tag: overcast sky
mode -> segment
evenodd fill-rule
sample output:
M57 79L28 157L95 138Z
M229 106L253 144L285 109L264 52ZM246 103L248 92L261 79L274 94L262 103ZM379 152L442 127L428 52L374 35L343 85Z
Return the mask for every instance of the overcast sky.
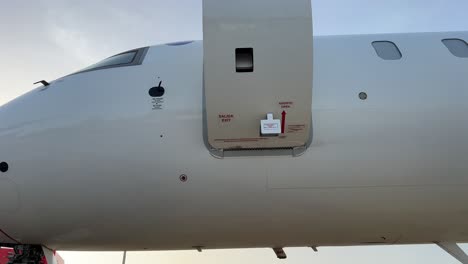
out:
M32 83L39 80L52 80L89 65L101 59L120 52L138 47L181 40L202 39L202 17L201 0L145 0L139 1L105 0L82 0L78 1L52 0L18 1L0 0L0 105L32 89ZM314 35L357 34L405 32L454 31L468 31L468 0L313 0ZM403 264L407 263L448 264L457 262L435 246L386 247L326 248L315 254L309 249L288 249L290 260L283 262L276 261L271 250L252 250L210 251L202 254L188 252L130 253L127 263L305 263L396 263ZM120 255L113 253L71 253L62 253L68 264L85 263L93 264L120 263Z

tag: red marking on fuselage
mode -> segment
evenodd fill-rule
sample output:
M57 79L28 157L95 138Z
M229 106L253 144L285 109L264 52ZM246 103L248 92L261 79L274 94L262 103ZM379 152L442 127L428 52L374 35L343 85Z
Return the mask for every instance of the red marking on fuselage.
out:
M239 142L254 142L262 140L268 140L265 138L240 138L236 139L235 138L231 139L215 139L215 141L220 142L232 143Z
M284 110L282 113L281 128L281 133L284 134L285 132L286 117L286 113Z

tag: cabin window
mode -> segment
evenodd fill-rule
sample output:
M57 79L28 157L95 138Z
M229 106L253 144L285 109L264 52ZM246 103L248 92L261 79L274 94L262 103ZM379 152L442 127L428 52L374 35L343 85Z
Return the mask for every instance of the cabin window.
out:
M112 68L130 66L141 65L147 52L148 47L132 50L115 55L105 59L82 70L78 72L74 73L74 74L92 71L104 69L108 69Z
M462 58L468 58L468 43L465 41L461 39L445 39L441 41L443 42L443 43L454 56Z
M372 42L372 47L373 46L376 52L379 57L385 60L398 60L402 58L402 54L396 44L390 41L374 41L376 42Z

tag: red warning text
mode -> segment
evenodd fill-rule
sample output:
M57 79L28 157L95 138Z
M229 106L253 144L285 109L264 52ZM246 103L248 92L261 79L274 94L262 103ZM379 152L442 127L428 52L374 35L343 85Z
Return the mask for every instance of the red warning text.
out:
M233 118L234 120L234 115L232 114L219 114L218 117L220 122L223 123L228 123L232 122Z
M279 102L279 104L282 110L283 109L286 109L293 108L291 107L295 104L292 102Z

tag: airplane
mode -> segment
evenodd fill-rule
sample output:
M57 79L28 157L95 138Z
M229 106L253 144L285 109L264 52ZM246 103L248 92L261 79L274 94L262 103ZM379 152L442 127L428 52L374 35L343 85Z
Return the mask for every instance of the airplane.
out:
M50 82L42 80L39 87L0 107L0 245L10 252L9 263L59 263L54 250L92 251L194 250L240 248L271 248L278 258L286 258L284 247L310 247L314 250L326 246L436 244L462 263L468 263L467 255L456 243L468 243L468 88L468 32L448 32L323 36L313 36L310 0L241 0L235 1L203 0L204 41L189 41L139 48L118 54L82 70Z

